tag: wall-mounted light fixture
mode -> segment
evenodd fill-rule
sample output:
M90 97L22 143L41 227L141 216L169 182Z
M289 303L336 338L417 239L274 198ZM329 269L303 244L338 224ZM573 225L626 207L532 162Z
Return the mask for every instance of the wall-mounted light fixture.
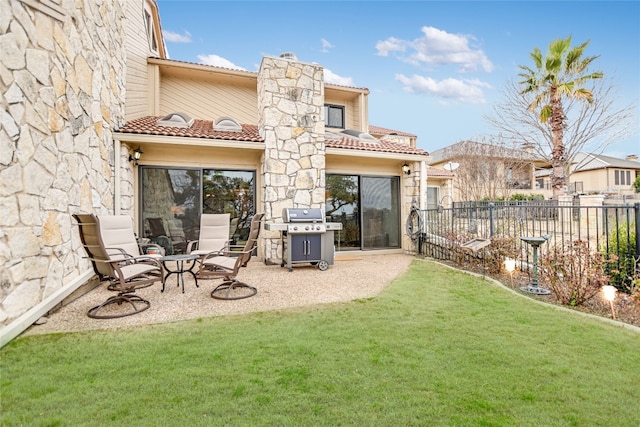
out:
M411 170L409 169L409 165L405 162L402 166L402 170L404 174L409 175L411 174Z
M128 161L133 161L135 166L137 166L143 152L140 148L140 146L133 151L133 154L131 154L130 153Z

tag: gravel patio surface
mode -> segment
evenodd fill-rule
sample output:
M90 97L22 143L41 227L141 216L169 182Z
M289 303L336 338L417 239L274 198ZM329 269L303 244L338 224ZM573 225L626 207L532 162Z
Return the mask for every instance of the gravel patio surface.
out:
M256 287L259 291L254 297L238 300L219 300L211 298L211 291L220 283L220 279L198 281L198 289L189 273L185 275L185 293L178 287L175 274L167 279L165 291L161 292L163 285L159 282L150 287L138 290L137 294L151 302L151 307L142 313L117 319L92 319L87 316L88 309L101 303L115 293L108 290L106 282L48 316L45 324L31 326L23 335L29 335L118 328L128 328L144 325L164 323L199 318L284 309L330 303L342 302L376 296L396 278L406 271L414 256L405 254L364 255L356 254L337 254L335 263L324 272L308 264L296 264L292 272L277 265L270 265L254 260L239 272L238 279Z

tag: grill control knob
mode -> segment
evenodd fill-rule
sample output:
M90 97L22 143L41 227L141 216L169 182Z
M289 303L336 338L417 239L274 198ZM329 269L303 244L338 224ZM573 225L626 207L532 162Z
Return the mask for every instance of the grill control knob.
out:
M297 225L296 227L295 225L293 228L294 231L297 231L298 229Z
M316 230L319 230L317 231L321 230L321 227L320 226L316 226Z
M309 230L311 228L309 226L305 226L305 230Z

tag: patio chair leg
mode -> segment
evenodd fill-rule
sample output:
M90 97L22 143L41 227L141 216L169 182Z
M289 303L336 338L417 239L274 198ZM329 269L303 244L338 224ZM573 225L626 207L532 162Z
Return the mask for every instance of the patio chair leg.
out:
M247 298L256 295L258 289L245 283L234 279L230 280L226 280L215 288L211 293L211 297L215 299L228 300L235 300ZM233 289L243 288L247 289L247 293L236 296L231 296L230 293Z
M136 314L146 310L150 307L150 302L136 295L128 294L118 294L120 295L113 296L109 298L101 304L92 308L88 312L88 316L92 318L101 319L107 319L124 317ZM113 304L123 305L121 304L125 303L129 305L132 311L129 311L112 314L101 314L101 310L106 307Z

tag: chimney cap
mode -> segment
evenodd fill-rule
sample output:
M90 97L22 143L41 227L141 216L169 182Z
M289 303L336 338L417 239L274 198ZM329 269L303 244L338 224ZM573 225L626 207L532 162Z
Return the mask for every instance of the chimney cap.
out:
M626 156L625 160L632 161L638 161L638 155L634 154L631 154Z
M284 52L279 55L280 58L287 60L297 61L297 57L294 53L290 52Z

